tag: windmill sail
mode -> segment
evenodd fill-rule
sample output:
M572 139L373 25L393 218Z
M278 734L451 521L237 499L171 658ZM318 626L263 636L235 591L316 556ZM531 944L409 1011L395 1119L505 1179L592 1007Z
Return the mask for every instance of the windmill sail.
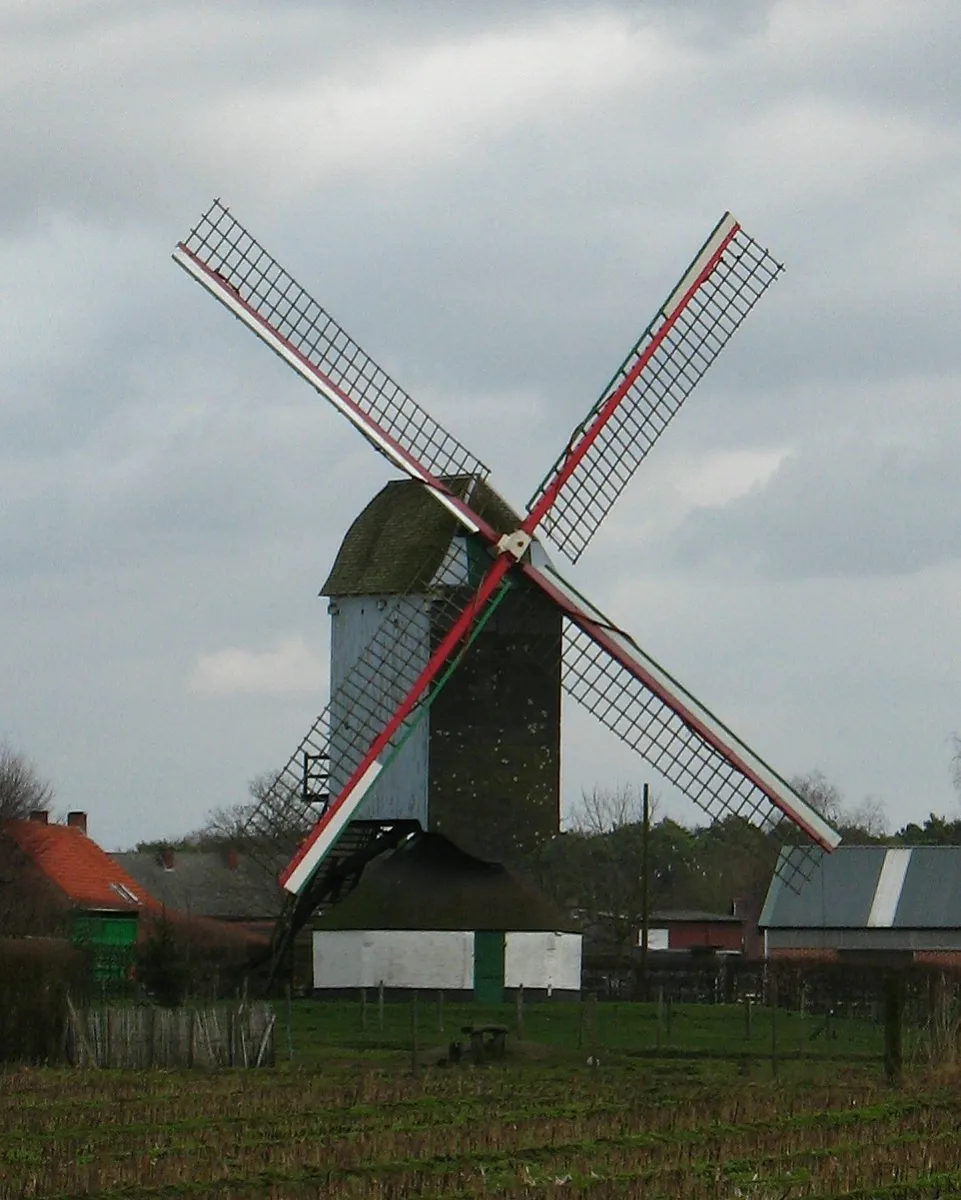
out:
M545 512L540 528L575 563L650 449L763 293L783 269L775 259L748 236L730 214L725 214L615 375L529 502L531 512L546 503L563 482L564 490Z
M374 447L400 469L426 483L442 475L471 475L486 477L489 469L421 408L406 391L390 378L303 287L256 241L221 202L215 201L184 242L179 243L172 257L338 409L364 434Z
M524 566L525 574L555 600L570 620L564 650L563 679L564 689L713 819L735 815L760 825L785 816L823 849L833 850L841 840L837 832L785 781L746 744L551 567Z

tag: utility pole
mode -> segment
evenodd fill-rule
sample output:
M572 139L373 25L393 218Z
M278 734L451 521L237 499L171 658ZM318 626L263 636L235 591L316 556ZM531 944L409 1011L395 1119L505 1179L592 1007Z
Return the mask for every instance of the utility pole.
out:
M642 911L641 936L641 963L642 997L646 1001L648 997L648 978L647 971L649 908L649 828L650 824L649 803L649 785L644 782L642 792Z

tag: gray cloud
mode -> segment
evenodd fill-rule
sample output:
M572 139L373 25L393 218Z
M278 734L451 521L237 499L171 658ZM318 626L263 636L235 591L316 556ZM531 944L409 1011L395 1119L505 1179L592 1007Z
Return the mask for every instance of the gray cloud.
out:
M936 678L938 632L957 663L947 610L957 558L956 414L961 101L953 84L961 22L950 0L915 9L892 3L773 2L738 5L734 14L711 3L468 5L115 3L33 4L0 14L0 157L0 555L4 677L26 681L0 708L0 729L56 774L64 804L92 809L108 843L186 827L211 806L242 798L246 779L283 759L324 697L187 692L197 665L232 650L256 664L301 637L313 657L324 653L327 615L315 594L346 525L388 474L370 449L169 262L170 249L217 193L392 373L494 467L494 479L517 504L523 501L725 205L789 268L663 439L575 575L615 617L640 635L790 771L822 764L855 796L880 789L871 744L912 727L885 765L893 794L926 780L917 813L951 802L946 758L921 728L947 736L959 689L888 674L883 649L904 639L904 609L884 615L892 579L933 589L932 640L915 648L918 679ZM767 485L710 509L681 501L682 486L713 454L786 453ZM565 773L570 791L609 769L607 744L574 730ZM829 699L843 684L834 663L870 698L847 746L832 731ZM844 658L854 616L871 603L876 633L857 661ZM779 662L752 644L760 613ZM742 584L716 615L707 600ZM736 662L724 662L717 644L739 647ZM775 704L787 674L791 701Z

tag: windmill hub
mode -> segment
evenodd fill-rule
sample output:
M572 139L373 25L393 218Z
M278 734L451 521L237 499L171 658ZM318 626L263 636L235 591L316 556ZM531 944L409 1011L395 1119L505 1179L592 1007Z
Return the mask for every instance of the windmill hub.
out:
M529 548L532 540L531 536L521 529L519 529L512 533L503 535L496 544L497 553L509 553L517 562L522 559Z

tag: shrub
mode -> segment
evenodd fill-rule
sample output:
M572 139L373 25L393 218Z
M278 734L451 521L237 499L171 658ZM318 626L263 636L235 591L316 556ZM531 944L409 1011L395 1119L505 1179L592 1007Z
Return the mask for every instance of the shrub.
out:
M0 1062L57 1062L63 1057L68 1015L68 997L71 990L82 990L88 978L88 963L82 951L63 938L0 938Z

